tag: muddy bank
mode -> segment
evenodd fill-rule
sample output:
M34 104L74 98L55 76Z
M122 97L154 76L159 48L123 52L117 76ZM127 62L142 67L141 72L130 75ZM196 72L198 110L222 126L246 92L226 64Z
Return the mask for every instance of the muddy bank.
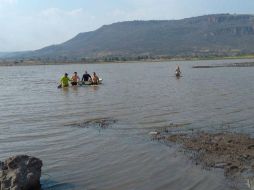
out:
M93 119L92 119L81 121L69 123L65 124L64 126L78 127L83 128L96 127L94 128L104 129L108 128L114 125L114 124L118 121L112 118L95 118Z
M243 63L235 63L225 64L209 65L204 65L202 66L203 65L196 66L191 67L193 68L213 68L228 67L254 67L254 62L247 62Z
M252 173L254 177L254 139L245 134L227 133L218 133L214 134L201 132L202 133L182 134L179 133L173 134L163 132L159 132L154 136L158 140L162 140L166 142L181 144L184 150L190 153L190 157L196 164L200 164L206 168L219 168L224 169L225 176L229 176L229 177L242 175L245 173Z

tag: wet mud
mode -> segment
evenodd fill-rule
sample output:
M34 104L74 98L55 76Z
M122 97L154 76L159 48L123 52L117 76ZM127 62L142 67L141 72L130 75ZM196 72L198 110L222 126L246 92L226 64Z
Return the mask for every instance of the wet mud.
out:
M244 63L234 63L224 64L208 65L198 65L191 67L194 68L212 68L227 67L254 67L254 62L246 62Z
M67 126L75 127L86 128L93 127L97 128L104 129L108 128L114 125L114 124L118 121L112 118L93 118L95 119L91 119L82 121L74 122L66 124L64 125Z
M151 132L150 134L153 140L157 140L172 144L180 145L180 149L188 155L193 162L197 165L202 165L205 169L209 169L214 168L223 169L225 176L231 178L238 177L248 179L254 178L254 138L252 138L246 134L232 133L228 132L218 133L209 133L203 132L193 133L171 132L167 130Z

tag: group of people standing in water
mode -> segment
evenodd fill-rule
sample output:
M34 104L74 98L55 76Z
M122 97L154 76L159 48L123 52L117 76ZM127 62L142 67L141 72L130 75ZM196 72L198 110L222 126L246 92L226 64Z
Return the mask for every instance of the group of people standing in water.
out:
M71 85L74 86L78 85L81 81L81 84L87 82L90 84L99 84L99 80L100 80L96 73L94 71L92 76L85 71L85 73L83 75L81 80L77 73L78 72L74 72L71 78L68 77L68 73L65 73L64 76L61 77L60 82L60 86L59 84L58 88L65 87L69 87L69 81ZM181 75L181 73L179 65L177 65L175 72L176 77L180 77Z
M60 85L58 86L59 88L64 87L68 87L69 85L69 81L72 86L75 86L79 84L79 82L88 82L92 84L99 84L99 78L95 72L94 71L92 76L85 71L85 73L84 73L82 78L80 81L80 78L77 73L78 72L74 72L71 78L68 77L68 73L65 73L64 76L61 77L60 81Z

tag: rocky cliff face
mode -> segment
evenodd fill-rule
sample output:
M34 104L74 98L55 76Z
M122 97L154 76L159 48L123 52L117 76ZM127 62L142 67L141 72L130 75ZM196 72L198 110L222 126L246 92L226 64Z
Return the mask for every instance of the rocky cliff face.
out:
M218 30L214 33L217 35L228 35L241 36L250 35L254 35L254 26L241 26L237 27L229 27Z

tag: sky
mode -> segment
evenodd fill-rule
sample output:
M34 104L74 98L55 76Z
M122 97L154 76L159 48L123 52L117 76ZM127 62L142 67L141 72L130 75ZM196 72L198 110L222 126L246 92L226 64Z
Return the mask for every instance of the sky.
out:
M68 40L75 36L79 33L96 30L103 25L121 21L138 20L164 20L179 19L203 15L220 13L241 14L254 14L254 0L0 0L0 52L33 50L54 44L58 44Z

